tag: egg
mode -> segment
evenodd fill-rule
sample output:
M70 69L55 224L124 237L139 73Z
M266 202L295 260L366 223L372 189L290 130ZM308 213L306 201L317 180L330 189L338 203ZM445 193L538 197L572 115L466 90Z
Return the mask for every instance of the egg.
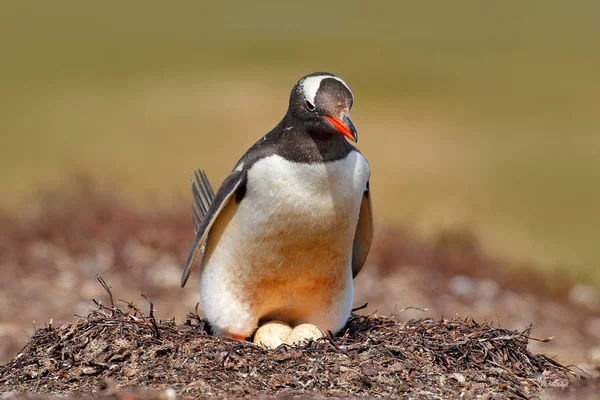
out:
M325 335L321 329L315 325L307 323L296 326L293 330L292 330L287 339L287 344L293 345L312 340L317 340L325 336Z
M271 349L275 348L282 344L287 343L288 338L292 332L292 328L286 323L279 321L269 321L258 328L254 336L253 342L258 345Z

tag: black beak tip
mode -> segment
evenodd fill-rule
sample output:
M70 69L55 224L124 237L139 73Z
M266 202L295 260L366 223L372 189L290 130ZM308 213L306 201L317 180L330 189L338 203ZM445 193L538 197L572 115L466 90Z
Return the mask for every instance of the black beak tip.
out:
M358 142L358 134L356 129L352 121L348 115L344 115L342 121L343 119L343 122L347 127L352 134L354 142Z

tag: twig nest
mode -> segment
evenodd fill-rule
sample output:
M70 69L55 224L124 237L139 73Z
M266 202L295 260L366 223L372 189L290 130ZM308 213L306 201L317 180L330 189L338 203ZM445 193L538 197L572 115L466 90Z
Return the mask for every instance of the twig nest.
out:
M311 340L315 341L325 336L323 332L320 328L313 324L305 323L306 324L301 324L295 327L287 339L286 343L292 345L298 344L302 342L306 342Z
M278 321L269 321L258 328L255 333L253 343L260 345L270 349L273 349L286 342L292 332L292 328L284 322Z

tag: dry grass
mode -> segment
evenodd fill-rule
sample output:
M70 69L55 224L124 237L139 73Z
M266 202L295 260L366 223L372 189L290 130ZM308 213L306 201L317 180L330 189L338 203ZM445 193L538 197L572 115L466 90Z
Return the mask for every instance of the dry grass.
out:
M133 303L117 299L101 278L100 280L110 296L108 306L95 301L96 307L87 317L80 317L76 322L56 325L50 323L36 331L24 349L9 363L0 368L0 391L9 392L78 396L96 394L106 380L120 390L135 390L141 387L157 391L172 387L180 397L221 396L231 398L254 398L258 396L298 395L381 397L441 398L486 396L490 398L527 398L546 388L567 387L583 378L580 374L563 366L550 357L531 353L526 347L529 340L548 341L552 339L531 338L529 328L521 332L503 329L487 323L480 324L469 318L411 320L403 323L387 317L353 315L341 335L296 347L282 346L272 352L248 342L239 342L208 335L206 322L193 312L186 323L178 326L173 320L156 321L151 301L148 315Z
M121 390L134 390L139 397L144 385L158 397L173 393L161 391L170 386L182 396L220 395L231 397L304 393L308 396L383 395L447 396L493 393L501 398L533 393L548 387L565 386L573 375L550 358L537 353L560 354L562 360L583 362L588 351L599 344L597 335L590 329L598 318L598 311L567 301L572 282L562 279L560 285L549 288L543 275L533 270L511 270L510 265L485 253L469 231L441 232L433 246L398 228L379 228L367 266L355 282L357 301L370 301L370 310L401 311L396 319L372 315L352 317L344 335L298 348L282 348L272 353L248 344L211 337L198 313L184 315L198 300L197 291L179 289L179 273L192 238L191 213L188 209L141 211L100 193L83 178L79 192L42 195L37 207L30 205L28 217L0 219L0 265L4 278L1 287L0 356L9 363L0 368L0 391L11 391L13 398L25 391L48 397L56 394L130 396ZM47 321L52 317L55 321L34 332L20 353L32 320ZM136 298L140 292L148 295L157 305L148 312L148 305L118 300ZM550 342L531 340L530 330L521 328L534 322L536 337L557 336ZM99 272L115 287L112 295L94 280ZM457 294L449 283L460 276L468 291ZM476 318L439 318L458 313ZM431 308L427 311L414 311L412 305ZM89 298L102 299L89 309ZM499 320L507 330L489 322ZM598 366L590 365L588 369L592 375ZM192 279L191 286L197 286L197 276Z

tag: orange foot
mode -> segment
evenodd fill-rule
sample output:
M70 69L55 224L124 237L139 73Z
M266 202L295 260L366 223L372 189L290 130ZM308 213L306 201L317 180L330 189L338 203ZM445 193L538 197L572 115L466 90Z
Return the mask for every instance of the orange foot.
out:
M241 335L237 335L233 334L231 336L232 339L241 341L245 341L247 339L243 336Z

